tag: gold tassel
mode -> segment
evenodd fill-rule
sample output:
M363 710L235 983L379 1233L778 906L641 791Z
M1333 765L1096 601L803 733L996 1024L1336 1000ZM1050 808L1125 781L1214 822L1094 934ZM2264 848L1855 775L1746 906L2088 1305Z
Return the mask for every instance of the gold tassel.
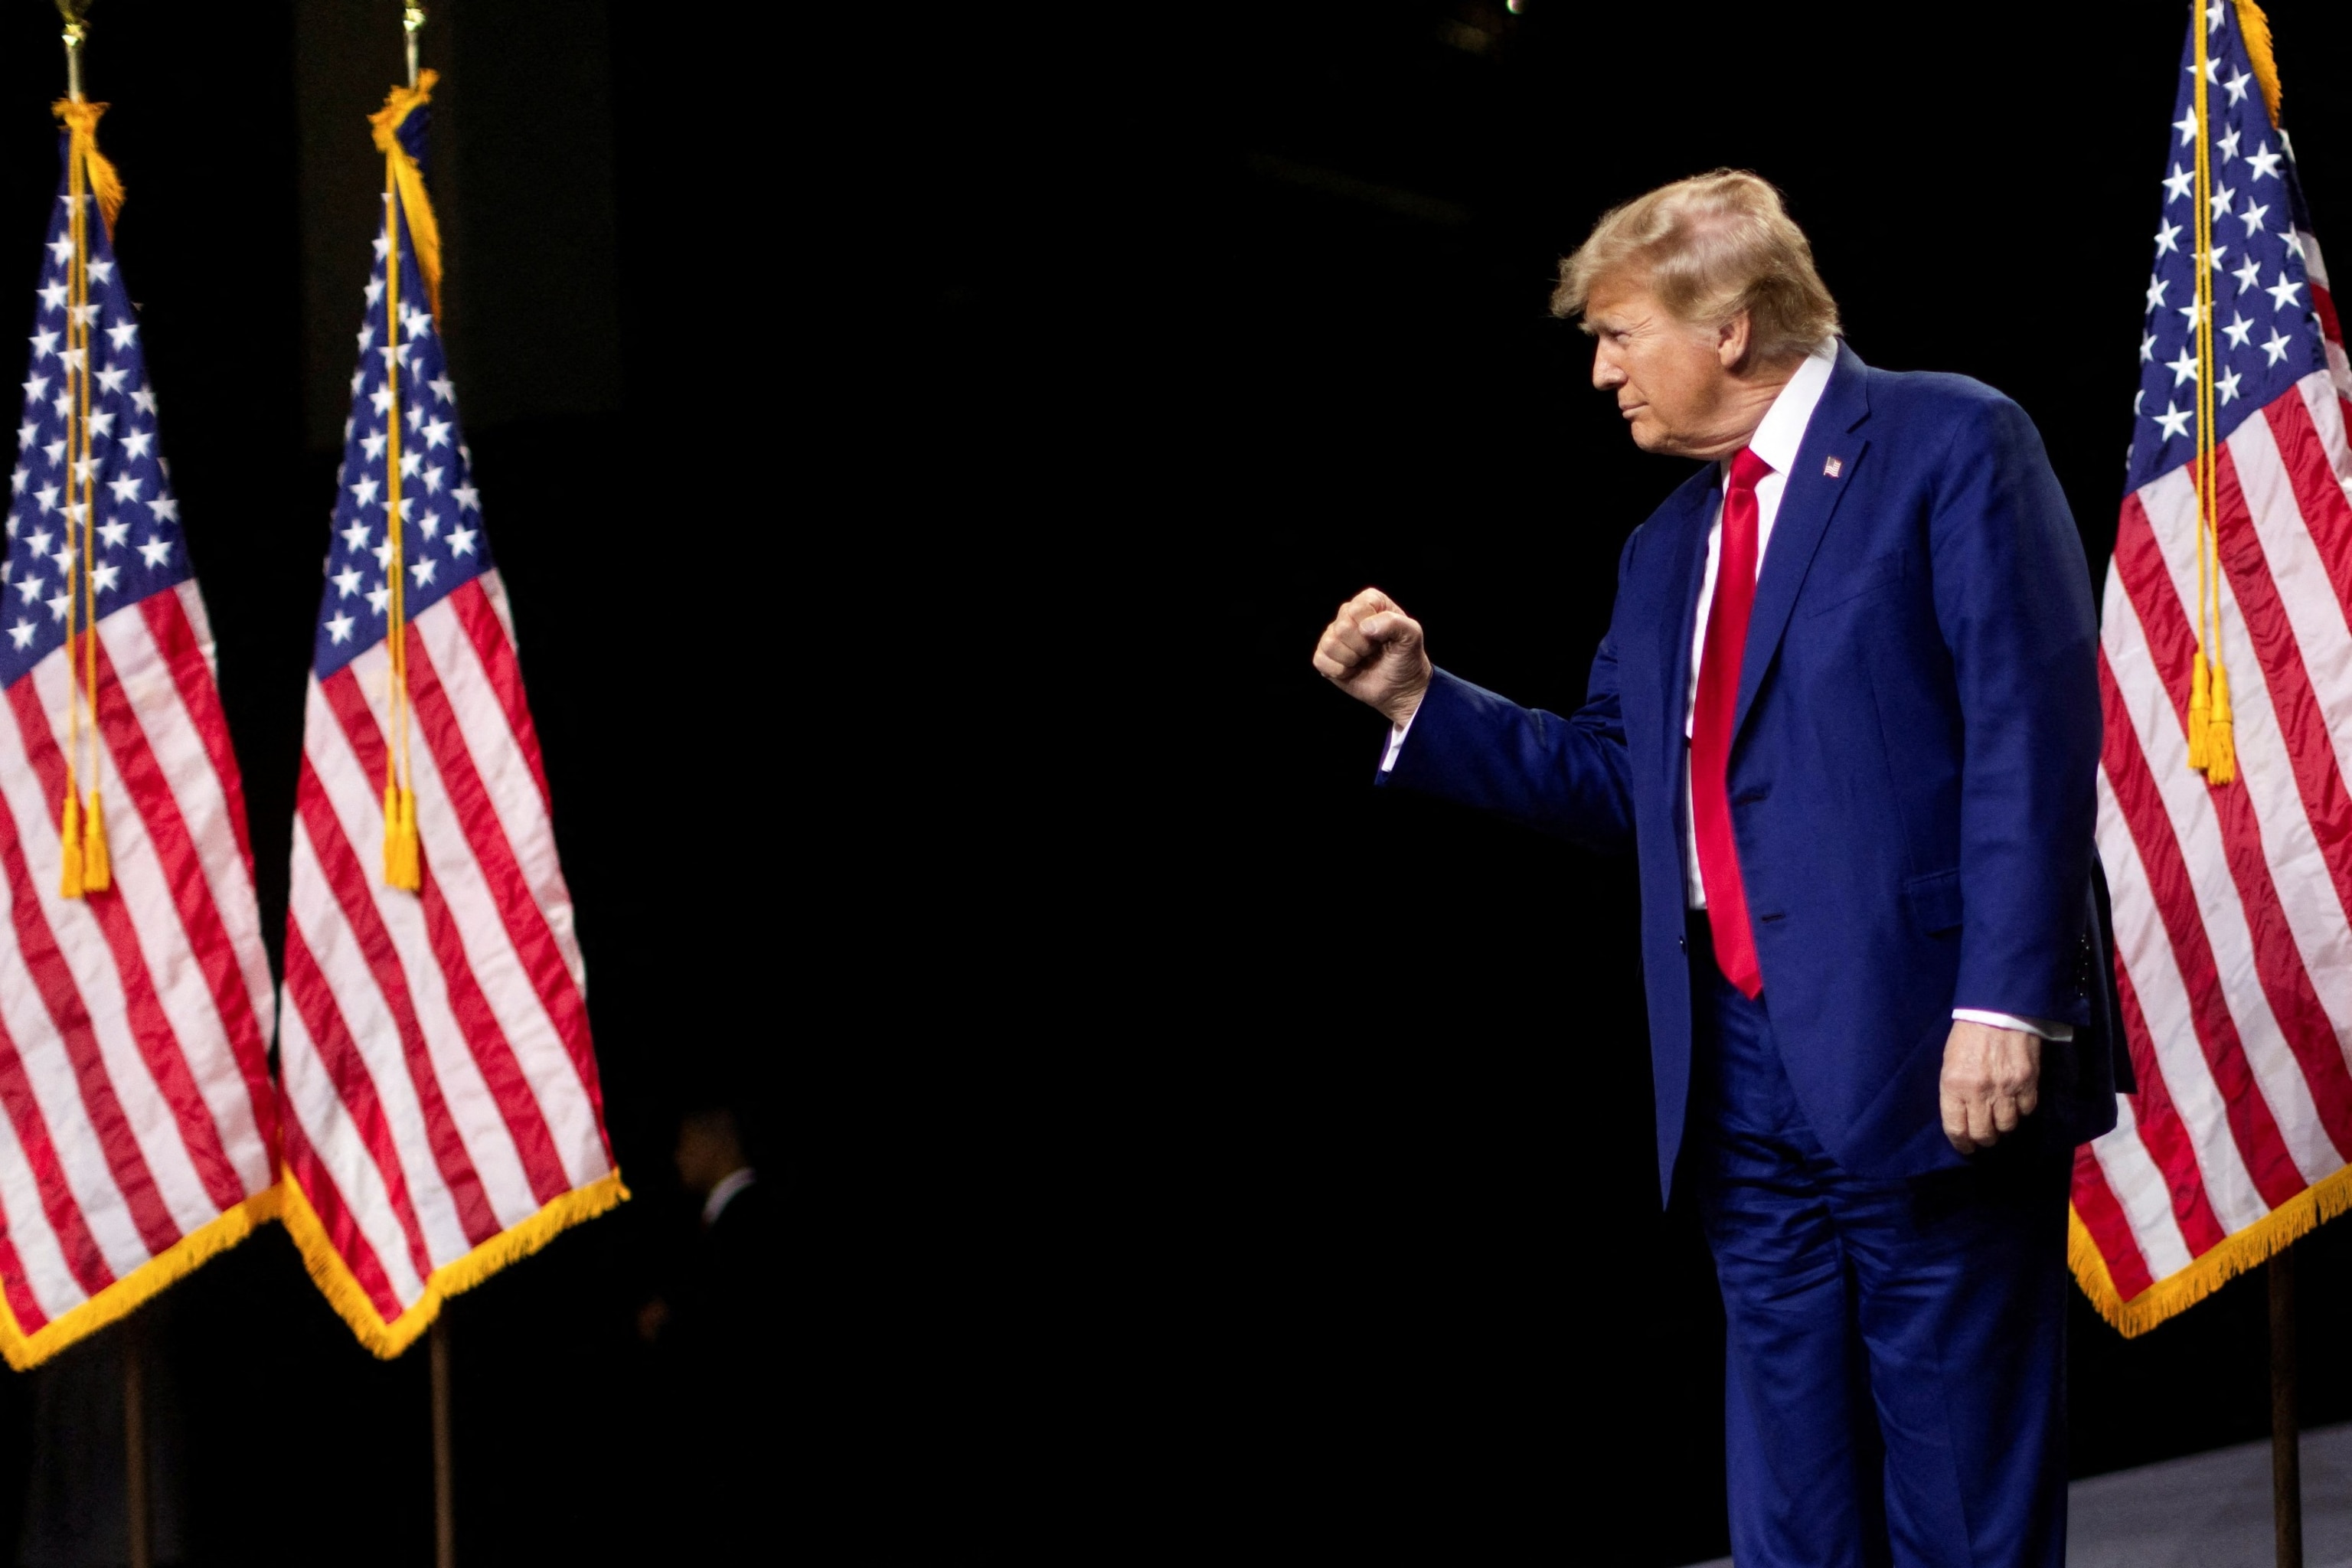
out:
M2235 764L2232 713L2225 668L2216 660L2211 671L2212 700L2207 735L2207 779L2210 785L2226 785L2235 781Z
M86 893L104 892L110 887L110 858L105 833L100 794L95 788L90 794L84 826L83 886Z
M69 786L64 801L61 830L62 869L60 897L70 900L83 897L85 889L83 858L84 853L83 837L78 793Z
M398 789L395 784L387 779L383 798L383 811L384 826L383 850L383 879L385 885L397 888L403 886L400 870Z
M2242 34L2273 125L2278 122L2281 91L2272 36L2266 16L2255 0L2237 0L2236 9Z
M2209 731L2211 706L2210 691L2211 686L2206 657L2200 650L2193 657L2192 685L2187 721L2188 763L2192 770L2203 771L2209 764Z
M385 832L384 846L384 885L414 892L421 889L421 848L415 823L413 792L387 783L384 798Z
M416 822L414 788L403 787L400 796L400 826L405 889L413 892L421 890L421 842Z

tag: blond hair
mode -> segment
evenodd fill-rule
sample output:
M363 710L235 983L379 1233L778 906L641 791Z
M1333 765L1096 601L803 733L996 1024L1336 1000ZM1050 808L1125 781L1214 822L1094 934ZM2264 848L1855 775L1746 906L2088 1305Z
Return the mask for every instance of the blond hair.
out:
M1657 188L1606 213L1580 248L1563 259L1550 310L1558 317L1581 316L1593 287L1605 277L1624 277L1645 284L1676 319L1712 330L1748 313L1752 356L1768 361L1801 354L1841 330L1837 308L1815 268L1809 242L1788 215L1779 191L1754 174L1725 168Z

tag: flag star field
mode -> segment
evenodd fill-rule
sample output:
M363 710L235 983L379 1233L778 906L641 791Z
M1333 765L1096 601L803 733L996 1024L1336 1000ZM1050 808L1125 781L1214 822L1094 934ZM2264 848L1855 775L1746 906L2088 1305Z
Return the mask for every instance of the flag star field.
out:
M102 223L85 196L90 355L89 459L98 514L95 583L100 617L189 578L191 572L167 468L158 443L155 395L145 373L138 321ZM68 574L76 563L67 520L68 378L68 336L72 248L68 199L58 196L35 293L29 359L5 522L8 547L0 583L0 689L13 684L64 642L68 607Z
M399 258L397 319L386 271L390 242L381 230L374 242L375 266L366 289L366 315L356 339L360 363L352 378L352 400L333 520L333 539L314 653L314 670L324 678L383 639L389 611L388 468L394 442L387 426L398 406L405 615L414 617L491 565L468 458L457 423L457 398L414 249L404 232Z
M2208 61L2216 408L2216 439L2226 439L2234 429L2326 361L2303 237L2310 229L2286 135L2273 125L2237 27L2216 27ZM2141 385L2136 402L2127 488L2135 489L2162 473L2192 461L2196 452L2197 337L2194 61L2191 39L2178 95L2140 345Z

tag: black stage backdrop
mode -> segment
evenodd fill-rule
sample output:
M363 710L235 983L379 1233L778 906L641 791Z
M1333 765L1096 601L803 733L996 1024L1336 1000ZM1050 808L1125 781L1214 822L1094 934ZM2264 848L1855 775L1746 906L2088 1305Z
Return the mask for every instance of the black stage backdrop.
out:
M723 48L697 60L691 85L646 68L655 21L593 0L434 5L425 57L448 78L436 106L435 153L450 276L447 326L492 542L515 599L522 662L547 758L560 844L578 909L611 1133L635 1199L451 1304L460 1552L469 1563L664 1561L655 1458L775 1442L784 1428L774 1409L744 1410L741 1432L675 1429L658 1416L633 1324L662 1256L693 1224L668 1164L673 1116L686 1103L732 1099L751 1121L767 1176L787 1186L796 1157L777 1116L788 994L774 913L791 848L772 820L729 819L727 778L766 770L773 733L741 721L756 640L727 608L729 552L745 537L788 555L784 498L756 487L717 497L693 441L745 449L747 468L771 460L782 416L744 279L773 266L730 226L761 195L734 160L768 144L754 121L771 109ZM116 239L141 314L167 453L219 645L220 683L245 780L265 931L280 933L305 670L382 163L363 121L402 70L397 3L265 0L227 12L152 0L97 5L86 67L89 96L114 103L100 132L129 189ZM170 1291L148 1315L165 1387L156 1416L177 1465L189 1561L209 1564L411 1564L432 1560L426 1354L382 1364L356 1346L273 1226ZM54 8L12 0L0 24L0 313L25 322L58 169L49 105L64 83ZM30 1427L26 1378L0 1379L0 1554L13 1553Z
M1916 10L1402 0L1166 13L872 11L745 32L583 0L452 0L426 36L451 84L436 132L451 247L450 336L494 542L511 584L579 913L615 1146L639 1199L455 1303L461 1542L467 1562L663 1562L656 1454L780 1437L775 1540L824 1560L845 1501L864 1541L908 1529L1011 1560L1073 1536L1097 1560L1187 1543L1412 1559L1687 1562L1720 1552L1719 1331L1708 1267L1685 1218L1655 1214L1629 881L1619 866L1369 787L1380 725L1313 677L1306 655L1333 605L1376 582L1423 617L1448 667L1531 703L1572 706L1606 616L1618 544L1684 470L1633 452L1587 382L1584 340L1543 312L1553 262L1610 203L1716 164L1754 167L1787 190L1865 358L1980 375L2038 419L2100 570L2120 487L2138 313L2185 5ZM302 680L375 164L360 120L397 69L396 5L263 0L231 17L160 0L112 0L97 11L89 82L131 194L118 239L136 294L252 811L266 928L279 923ZM269 1231L174 1289L153 1319L184 1457L192 1562L415 1563L430 1550L424 1357L373 1363ZM646 1400L630 1318L677 1206L665 1160L674 1109L717 1092L749 1107L794 1199L793 1263L776 1298L796 1393L730 1435L665 1428ZM2070 1389L2080 1475L2261 1435L2266 1407L2259 1279L2128 1344L2077 1309ZM47 6L15 0L0 37L0 275L30 283L55 170L46 106L62 75ZM2352 247L2352 119L2335 86L2352 26L2318 0L2276 0L2272 12L2317 230ZM2352 1415L2352 1365L2324 1331L2352 1298L2352 1228L2305 1244L2305 1412ZM718 841L693 824L728 733L752 811ZM24 1379L0 1381L0 1478L21 1475L31 1427ZM756 565L773 596L719 613Z
M1014 959L1067 1047L995 1053L1010 1123L1051 1150L1013 1191L1022 1265L1066 1282L1035 1301L1034 1343L1092 1345L1094 1371L1066 1411L1072 1430L1131 1433L1080 1467L1162 1531L1466 1562L1538 1553L1665 1565L1722 1552L1719 1309L1693 1225L1655 1212L1645 1048L1627 870L1524 832L1370 787L1383 726L1312 674L1308 651L1336 604L1375 583L1425 621L1437 660L1517 700L1565 711L1580 700L1624 536L1688 470L1634 451L1590 380L1588 341L1545 312L1557 259L1611 204L1720 164L1754 168L1785 189L1861 353L1876 365L1972 374L2016 397L2040 424L2101 577L2120 497L2141 307L2188 6L1578 5L1560 0L1360 0L1149 20L1118 36L971 19L940 49L926 99L924 313L965 474L982 476L1005 608L942 626L1004 643L1024 621L1053 629L1015 657L991 648L966 759L1037 816L1014 860L1067 836L1071 917ZM2264 1284L2258 1274L2144 1339L2126 1343L2075 1300L2069 1390L2078 1476L2262 1436L2266 1429ZM2275 0L2286 109L2322 240L2352 247L2352 112L2339 89L2352 21L2317 0ZM2352 1364L2327 1333L2352 1294L2352 1227L2304 1245L2305 1411L2314 1423L2352 1416ZM1069 100L1006 89L1007 73L1048 42ZM1070 1515L1073 1489L1039 1482L1013 1516Z

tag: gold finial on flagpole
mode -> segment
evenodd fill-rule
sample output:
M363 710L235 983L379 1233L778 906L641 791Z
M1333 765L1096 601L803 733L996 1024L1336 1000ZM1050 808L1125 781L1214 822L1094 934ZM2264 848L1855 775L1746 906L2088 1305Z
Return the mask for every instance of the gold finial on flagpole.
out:
M67 58L68 100L77 102L84 101L84 94L81 80L81 48L87 36L86 15L94 0L57 0L58 7L66 21L62 35Z
M403 19L404 36L407 84L413 89L419 84L419 36L428 17L423 5L411 3L404 6Z

